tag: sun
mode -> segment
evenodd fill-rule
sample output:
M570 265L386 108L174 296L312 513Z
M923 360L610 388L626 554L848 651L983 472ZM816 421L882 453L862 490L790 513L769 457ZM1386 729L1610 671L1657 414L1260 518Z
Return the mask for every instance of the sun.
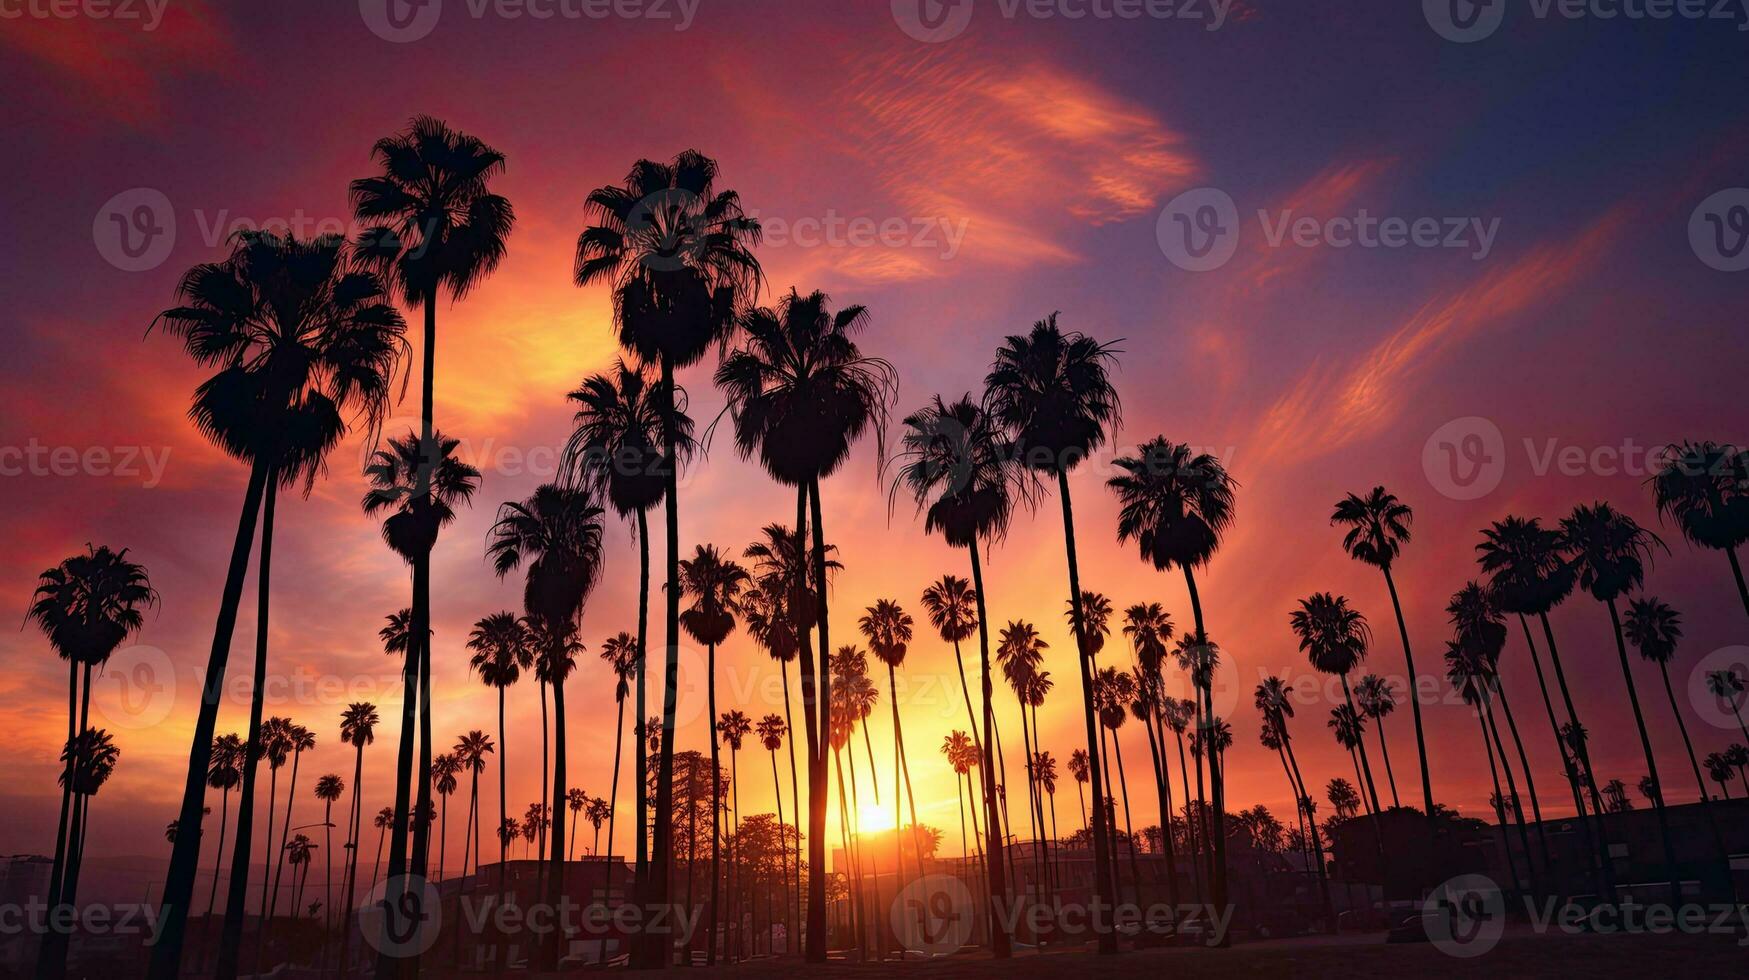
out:
M867 834L873 834L880 833L894 829L895 825L891 809L870 804L859 807L859 832Z

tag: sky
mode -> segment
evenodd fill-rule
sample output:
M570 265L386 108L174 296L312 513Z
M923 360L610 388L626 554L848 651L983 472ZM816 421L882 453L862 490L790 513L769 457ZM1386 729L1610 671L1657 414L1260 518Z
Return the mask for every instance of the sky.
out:
M1744 440L1740 345L1748 174L1743 10L1721 19L1572 16L1523 0L1457 42L1439 4L960 2L830 4L697 0L602 5L434 0L391 20L380 1L241 5L161 0L126 5L5 3L0 39L5 131L0 298L0 608L24 613L39 572L90 543L129 548L163 598L93 689L94 722L114 731L122 759L91 813L92 855L164 857L246 470L204 443L185 415L201 371L150 325L188 266L221 258L230 230L353 231L347 181L371 173L370 144L428 112L500 149L516 223L498 273L439 313L436 419L484 472L483 487L434 554L435 722L441 748L470 727L497 733L495 696L469 673L464 642L474 620L520 602L520 583L495 579L482 551L496 507L550 479L571 418L563 395L616 357L607 292L570 283L586 192L621 180L634 161L702 150L765 226L766 304L793 287L869 307L862 346L898 369L897 419L932 396L978 391L997 344L1047 315L1118 347L1123 426L1071 479L1082 581L1123 606L1160 600L1182 628L1191 618L1182 576L1157 572L1116 540L1111 457L1158 434L1220 455L1239 483L1237 522L1199 581L1211 633L1228 657L1216 701L1234 726L1228 801L1294 812L1279 763L1260 747L1250 688L1277 673L1303 692L1291 730L1311 785L1353 772L1324 727L1333 690L1307 667L1286 622L1298 599L1318 590L1346 594L1375 627L1366 667L1407 687L1404 657L1382 575L1346 557L1329 513L1342 494L1385 484L1415 509L1414 535L1395 571L1424 698L1435 799L1484 817L1491 786L1474 719L1443 680L1446 599L1472 577L1478 529L1509 513L1558 518L1578 503L1609 500L1665 537L1646 587L1682 611L1686 634L1670 673L1677 705L1701 754L1743 737L1689 688L1700 669L1743 661L1749 631L1723 555L1694 549L1656 518L1644 479L1656 448L1678 439ZM336 729L346 701L373 700L386 720L365 757L365 810L390 803L399 671L375 638L384 616L408 603L408 573L360 511L362 438L340 446L310 497L283 502L275 543L267 712L306 724L319 741L301 762L297 823L316 822L315 776L353 771ZM965 720L951 648L929 633L917 597L939 575L970 571L903 503L891 508L874 438L823 486L825 527L846 566L833 592L833 642L850 642L864 606L894 597L920 621L899 688L919 818L957 837L954 782L937 748ZM0 853L52 851L67 676L40 633L0 631L0 718L13 762L0 794ZM1060 510L1049 496L986 559L991 625L1027 619L1042 631L1057 689L1041 712L1042 744L1063 761L1081 738ZM616 711L599 640L636 624L637 546L626 525L612 524L606 571L582 618L587 651L569 689L572 784L608 796ZM1551 617L1601 781L1646 773L1604 608L1580 595ZM738 456L721 426L680 493L680 544L742 549L768 521L793 522L793 495ZM1515 634L1502 664L1545 813L1571 812L1530 661ZM718 700L756 717L782 708L775 665L740 632L718 651ZM528 682L508 691L511 812L539 797L540 700ZM1668 797L1688 801L1697 792L1655 667L1632 663ZM250 598L237 625L219 731L247 725L246 673L258 626ZM1384 724L1398 796L1419 804L1412 723L1405 703ZM707 749L699 650L683 653L680 748ZM1121 732L1138 826L1156 823L1143 733ZM743 756L742 814L772 811L768 759ZM682 374L701 425L724 410L707 364ZM869 733L892 805L886 684ZM417 423L416 382L390 431ZM1078 804L1065 778L1058 809L1069 827ZM1381 795L1390 795L1374 732L1368 735ZM1120 635L1104 656L1129 663Z

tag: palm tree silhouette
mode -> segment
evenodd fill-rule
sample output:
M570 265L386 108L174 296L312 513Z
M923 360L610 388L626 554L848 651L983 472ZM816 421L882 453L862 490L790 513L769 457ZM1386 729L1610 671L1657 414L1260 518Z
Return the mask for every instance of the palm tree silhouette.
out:
M1394 808L1401 806L1394 781L1394 777L1382 724L1383 718L1394 711L1396 704L1395 691L1388 679L1376 674L1368 674L1361 677L1354 687L1356 707L1365 717L1373 722L1387 773L1387 780L1392 796Z
M1206 848L1206 833L1205 814L1202 805L1202 771L1199 765L1195 770L1198 782L1197 808L1193 816L1191 804L1190 780L1191 768L1187 761L1184 735L1191 722L1200 715L1200 707L1196 700L1165 697L1162 709L1167 726L1173 731L1180 763L1181 785L1183 789L1186 836L1195 887L1199 898L1206 896L1202 864ZM1207 649L1206 645L1201 646L1187 645L1187 638L1181 637L1179 643L1180 663L1186 651Z
M952 644L968 720L971 727L970 738L975 749L982 755L982 744L977 732L976 714L973 710L961 650L961 643L972 636L977 628L977 598L968 580L949 574L945 574L923 590L921 602L932 626L945 642Z
M677 500L680 438L675 372L697 362L732 330L737 306L758 292L760 268L750 249L760 238L758 221L746 216L736 192L716 189L717 163L694 150L686 150L669 163L639 160L620 186L603 186L589 193L585 207L593 223L578 236L573 279L579 287L602 281L611 284L618 340L645 364L656 364L661 380L657 409L661 417L666 510L666 581L663 749L658 763L654 851L640 886L651 904L665 903L672 836L673 753L671 732L677 687L680 599ZM658 945L653 940L639 945L639 964L657 957ZM644 822L640 813L640 855Z
M1710 778L1719 784L1726 800L1730 800L1729 787L1729 782L1737 774L1735 768L1721 753L1715 752L1707 755L1703 762Z
M341 932L338 966L342 972L350 969L349 952L352 928L348 919L354 907L354 897L362 837L362 780L364 747L374 742L374 730L380 719L376 706L368 702L353 702L342 712L340 730L341 742L355 747L355 761L347 838L347 868L343 875L345 882L344 908L333 910ZM373 888L376 871L373 866Z
M816 677L810 650L804 644L800 657L810 759L810 860L813 867L824 867L826 801L825 756L818 732L830 729L830 640L822 504L819 485L843 464L855 442L872 428L876 439L877 462L884 457L884 431L888 407L896 391L896 373L886 361L862 354L853 337L869 320L863 306L849 306L832 313L827 295L817 291L803 296L793 289L775 307L750 309L739 319L743 343L723 360L714 378L728 398L738 452L745 458L755 458L778 483L797 488L797 535L811 520L815 625L820 635L820 671ZM824 961L824 877L811 883L807 951L812 961Z
M270 898L278 898L273 869L279 867L284 845L283 836L279 852L274 849L273 825L277 796L277 773L290 760L298 741L295 724L289 717L271 716L261 723L252 758L266 758L270 773L270 791L267 804L266 838L263 850L263 877L258 915L256 961L257 969L264 967L265 937L271 923ZM247 885L247 852L242 850L245 836L240 827L233 859L233 878L230 890L240 894ZM224 973L228 961L234 961L240 953L240 949L228 955L222 940L218 972ZM245 777L245 790L239 817L240 822L251 806ZM230 904L241 905L240 898L231 900ZM240 882L237 869L243 866Z
M216 905L216 891L223 857L228 817L228 793L241 782L244 746L241 737L234 733L216 737L209 755L207 786L221 791L221 821L217 846L214 857L215 862L206 913L203 922L197 971L204 967L207 933Z
M1409 697L1414 722L1426 815L1431 819L1435 814L1418 688L1419 679L1414 667L1409 636L1392 570L1395 561L1411 537L1412 509L1382 486L1375 486L1364 498L1350 492L1335 507L1331 520L1348 528L1342 544L1352 559L1380 568L1385 578L1399 629L1410 686ZM1394 807L1399 805L1381 723L1378 733L1392 791ZM1378 721L1391 710L1387 707L1383 713L1369 716Z
M1113 462L1123 472L1107 481L1120 503L1118 530L1120 542L1136 541L1141 557L1160 571L1170 571L1175 565L1183 570L1193 613L1195 634L1180 641L1187 646L1210 645L1194 570L1208 563L1234 519L1235 483L1219 459L1207 453L1196 453L1188 446L1157 437L1143 444L1133 456L1120 457ZM1212 833L1203 837L1212 856L1211 885L1215 904L1224 905L1226 898L1224 775L1216 763L1209 773L1214 806ZM1212 692L1197 683L1195 716L1199 730L1213 724ZM1212 682L1212 671L1201 675Z
M573 431L565 447L561 470L567 477L593 490L597 498L605 501L622 517L632 517L639 546L639 607L634 662L636 685L636 719L642 719L647 709L646 681L650 562L648 512L663 501L668 485L664 472L664 413L671 415L675 458L685 460L695 448L692 420L678 406L676 394L661 381L651 381L643 370L628 366L623 359L616 362L612 373L591 375L566 397L577 405ZM635 858L635 880L642 882L648 863L648 766L643 738L634 738L634 778L637 826Z
M288 788L287 807L280 834L281 848L274 852L275 868L268 915L265 921L270 925L275 917L280 890L280 880L285 860L289 854L286 843L292 822L292 812L296 796L297 776L302 753L314 747L316 740L313 732L301 725L288 724L283 733L292 755L292 772ZM295 893L296 873L294 869L293 889ZM296 902L292 906L294 919L296 916ZM264 937L258 937L258 946L264 941ZM269 812L270 818L272 813L271 806Z
M63 768L59 777L63 790L72 793L74 799L61 898L66 907L77 908L77 892L89 821L91 801L113 772L121 753L105 729L87 727L64 745L60 758ZM57 950L63 961L49 964L50 971L64 972L65 945Z
M607 663L615 678L614 697L617 710L613 772L607 809L608 831L607 865L611 867L614 838L614 822L617 810L617 795L624 729L625 701L631 691L632 677L636 677L641 693L644 645L635 637L623 631L603 641L597 656ZM643 797L645 777L643 740L634 736L637 767L634 772L638 796ZM641 590L647 590L647 544L642 547L641 566ZM639 716L643 707L640 692ZM647 603L647 597L639 599L641 604Z
M344 793L344 781L339 773L328 773L318 778L314 790L315 797L324 803L324 831L325 875L322 906L327 912L324 922L322 951L321 956L325 962L328 936L331 927L333 899L332 860L332 810L334 803L340 800Z
M1125 610L1123 632L1132 644L1137 664L1136 673L1137 698L1131 708L1146 733L1153 768L1162 844L1167 860L1169 901L1175 908L1178 904L1176 845L1169 831L1173 809L1169 765L1164 746L1166 695L1164 671L1168 642L1175 634L1175 626L1161 603L1136 603Z
M740 938L740 919L737 908L740 893L737 888L737 858L735 850L739 839L738 772L738 754L745 738L751 732L752 726L746 715L736 708L719 715L714 731L729 745L731 758L729 786L732 792L730 807L732 833L724 835L730 843L728 892L730 905L729 921L735 934L734 943L738 945ZM731 960L738 960L739 956L735 945L729 945L728 950ZM717 875L713 868L713 879Z
M1041 811L1036 808L1037 790L1030 763L1034 755L1032 730L1029 726L1027 714L1040 673L1039 668L1048 645L1031 624L1023 621L1012 621L1000 633L997 658L1006 680L1016 696L1019 707L1028 792L1027 813L1034 841L1042 839L1039 817ZM1035 876L1035 887L1043 886L1042 876ZM1032 853L1036 865L1038 856L1036 846Z
M682 626L693 639L707 646L707 719L716 719L716 649L735 629L741 591L751 580L747 571L733 560L724 558L714 545L698 545L693 557L680 563L682 592L694 601L681 615ZM718 781L711 780L711 893L707 916L707 965L715 965L721 860L720 847L722 838L720 820L722 809ZM712 772L720 770L720 743L718 727L712 722L710 730Z
M1296 808L1309 839L1326 915L1326 927L1334 931L1336 924L1333 907L1329 897L1327 870L1320 836L1314 814L1312 797L1303 779L1293 748L1287 721L1295 712L1290 686L1278 676L1268 676L1254 690L1254 704L1263 716L1264 724L1260 735L1266 748L1273 748L1280 755L1287 770L1296 800Z
M539 658L537 670L551 687L554 712L552 790L550 872L546 882L546 901L557 907L563 882L567 747L564 684L582 647L574 638L586 599L601 575L602 510L593 504L587 491L549 484L538 487L528 501L504 503L493 526L487 552L500 579L525 565L524 602ZM544 969L556 969L562 939L556 933L539 947Z
M1665 448L1663 466L1650 479L1659 516L1671 518L1692 543L1711 549L1725 551L1745 610L1749 613L1749 588L1735 550L1749 540L1749 453L1735 446L1706 441L1674 444Z
M1077 786L1078 797L1083 821L1083 829L1090 834L1090 827L1088 821L1084 786L1090 779L1087 754L1085 749L1074 749L1071 753L1067 766L1069 771Z
M40 628L59 658L68 664L68 746L89 728L89 707L92 670L105 664L121 643L144 627L144 610L158 601L144 567L127 559L127 548L116 552L107 547L88 547L86 552L68 558L41 573L26 618ZM49 889L49 908L58 908L69 881L69 836L80 824L74 790L74 768L82 762L76 755L66 755L60 781L63 789ZM64 976L68 944L62 930L48 930L40 943L38 975L44 977Z
M1470 633L1450 642L1445 656L1449 676L1469 703L1475 706L1490 759L1490 766L1499 799L1496 809L1503 835L1506 829L1508 808L1517 826L1527 871L1533 880L1537 872L1513 770L1499 731L1498 723L1493 707L1495 700L1503 698L1498 669L1499 646L1492 645L1487 633ZM1543 867L1546 872L1552 860L1543 837ZM1502 770L1506 777L1505 792L1500 791L1499 774ZM1498 755L1498 769L1494 768L1493 758ZM1514 886L1520 883L1514 870ZM1503 850L1510 851L1510 843L1505 843Z
M1722 754L1726 762L1737 769L1740 777L1744 783L1746 794L1749 794L1749 747L1739 743L1732 743Z
M482 844L479 831L480 817L478 788L480 775L486 768L486 756L495 752L495 746L490 736L482 730L472 729L458 739L453 751L456 757L470 777L470 797L467 824L464 834L464 850L461 874L465 879L468 874L468 859L472 856L476 875L478 871Z
M1118 785L1124 805L1125 835L1127 839L1133 890L1140 899L1141 881L1136 852L1137 848L1127 788L1127 779L1122 758L1121 743L1118 733L1128 718L1129 707L1135 699L1136 685L1134 676L1115 667L1104 667L1095 677L1095 703L1102 726L1111 731L1112 752L1117 761Z
M1308 655L1311 665L1319 672L1339 676L1348 712L1355 713L1354 698L1347 677L1365 657L1371 638L1370 629L1363 614L1349 607L1346 598L1325 593L1316 593L1300 602L1300 608L1290 613L1290 626L1298 638L1300 650ZM1375 813L1381 809L1363 740L1356 748L1360 759L1371 810Z
M458 786L457 776L461 768L461 763L454 755L445 753L435 756L432 761L431 771L434 791L440 796L439 815L439 858L436 880L442 881L446 866L447 818L447 802Z
M903 866L900 828L904 826L900 810L901 783L909 804L913 831L919 826L908 766L898 705L896 669L904 663L914 632L914 621L896 601L880 598L859 620L859 630L868 642L871 653L886 666L889 676L889 697L895 744L894 754L895 864L896 881L901 880ZM921 841L914 833L912 842L917 853L919 876L922 872Z
M575 841L577 829L582 820L581 814L590 802L590 798L586 792L580 788L573 788L568 789L564 804L570 815L571 826L569 840L566 845L566 862L574 861L575 855Z
M1632 518L1615 510L1606 503L1579 506L1559 524L1563 547L1577 576L1577 585L1605 604L1608 610L1620 662L1650 778L1659 781L1657 768L1630 667L1616 599L1643 584L1645 565L1651 561L1654 549L1664 547L1657 536L1639 526ZM1681 895L1674 848L1662 799L1653 799L1672 889L1672 901L1680 905Z
M382 854L386 833L396 821L395 813L393 807L385 806L373 817L373 824L379 831L379 844L376 857L373 863L373 880L368 894L374 891L382 865Z
M430 555L444 520L427 511L443 511L447 502L433 499L434 487L441 494L445 442L436 430L433 400L437 335L436 306L443 292L458 301L490 275L504 257L515 214L508 200L488 190L492 180L502 173L506 160L497 150L431 116L415 116L404 131L378 140L371 153L381 172L351 181L349 197L357 219L367 224L356 245L360 259L391 282L403 301L423 313L421 419L405 505L412 520L422 526L417 550L404 554L413 568L413 608L418 645L410 659L417 684L420 746L417 778L407 755L398 756L396 822L392 836L389 874L392 879L403 872L408 811L401 794L416 787L418 811L430 811L432 744L430 658ZM413 827L412 873L426 874L429 832L424 825ZM386 976L394 965L385 953L379 960L378 974Z
M482 682L498 691L499 747L499 828L500 852L499 873L501 894L506 884L509 840L504 839L502 830L510 820L507 809L507 743L505 733L505 689L516 682L529 660L530 645L527 627L514 613L502 611L477 620L466 646L471 650L470 667L479 674Z
M1082 706L1094 785L1101 785L1102 768L1096 752L1099 736L1093 697L1092 667L1079 598L1082 592L1074 538L1073 511L1067 476L1084 458L1104 444L1108 429L1120 420L1119 400L1106 372L1115 361L1116 350L1077 332L1061 332L1055 312L1036 323L1028 335L1010 336L998 350L986 380L986 410L1012 444L1017 463L1044 478L1055 478L1063 514L1072 619L1082 685ZM1093 902L1108 900L1114 893L1107 869L1112 851L1104 820L1094 819ZM1116 933L1106 928L1098 936L1101 955L1117 952Z
M1744 677L1738 673L1736 667L1707 672L1705 683L1710 694L1719 701L1730 706L1746 739L1749 740L1749 725L1746 725L1741 710L1746 684Z
M785 718L774 713L767 713L756 726L756 733L762 745L770 754L779 829L783 827L782 793L777 763L777 754L790 730ZM789 849L780 839L779 846L780 870L783 880L783 906L788 920L790 910L790 871L787 866ZM795 797L792 786L792 802Z
M216 622L178 820L181 827L199 827L221 688L258 518L262 525L254 686L247 742L260 736L261 692L265 681L272 538L277 491L300 484L307 496L326 456L355 422L374 440L388 404L395 367L405 347L404 325L376 276L348 267L344 239L326 235L306 242L257 230L234 235L231 254L222 262L197 265L184 274L176 290L182 305L163 311L152 323L183 342L184 349L197 364L218 370L196 389L190 415L197 428L226 454L250 464L250 473ZM200 834L187 834L175 843L161 898L167 914L152 954L149 975L157 980L171 980L179 971L186 917L198 867ZM234 975L241 938L242 910L252 836L255 765L245 759L236 844L243 858L232 879L242 879L229 894L217 971L222 976Z
M996 903L1008 892L1001 856L1004 852L994 758L994 717L989 624L979 547L1000 541L1007 533L1017 495L1023 497L1030 489L1015 468L995 420L967 396L949 404L937 395L931 404L905 418L900 467L892 487L894 496L902 486L925 515L925 533L939 532L950 546L966 548L972 566L972 587L963 594L975 604L975 621L979 638L983 736L977 744L980 757L985 824L988 928L994 954L999 960L1010 956L1012 939Z
M1708 796L1701 770L1675 697L1668 670L1682 636L1681 617L1671 606L1654 597L1630 600L1623 624L1626 637L1644 659L1657 665L1695 777L1703 804Z

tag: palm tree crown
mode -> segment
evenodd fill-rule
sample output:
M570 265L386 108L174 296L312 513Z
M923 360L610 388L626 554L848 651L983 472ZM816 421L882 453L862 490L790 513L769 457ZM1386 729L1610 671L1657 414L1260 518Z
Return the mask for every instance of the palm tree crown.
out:
M1383 487L1377 485L1364 498L1351 493L1335 506L1331 521L1348 526L1343 543L1344 548L1354 559L1382 568L1389 568L1411 536L1410 526L1413 516L1411 509Z
M1233 525L1236 484L1215 456L1195 453L1187 446L1157 437L1142 445L1134 456L1120 457L1113 462L1123 473L1107 481L1120 500L1118 529L1120 541L1136 540L1143 558L1163 572L1177 566L1194 568L1206 563L1218 548L1222 534Z

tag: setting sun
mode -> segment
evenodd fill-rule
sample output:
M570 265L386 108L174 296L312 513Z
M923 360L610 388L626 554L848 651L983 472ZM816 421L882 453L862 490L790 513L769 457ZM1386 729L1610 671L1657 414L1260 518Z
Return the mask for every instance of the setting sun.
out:
M859 808L857 831L864 834L882 833L894 829L895 824L893 811L888 807L871 804L865 804Z

